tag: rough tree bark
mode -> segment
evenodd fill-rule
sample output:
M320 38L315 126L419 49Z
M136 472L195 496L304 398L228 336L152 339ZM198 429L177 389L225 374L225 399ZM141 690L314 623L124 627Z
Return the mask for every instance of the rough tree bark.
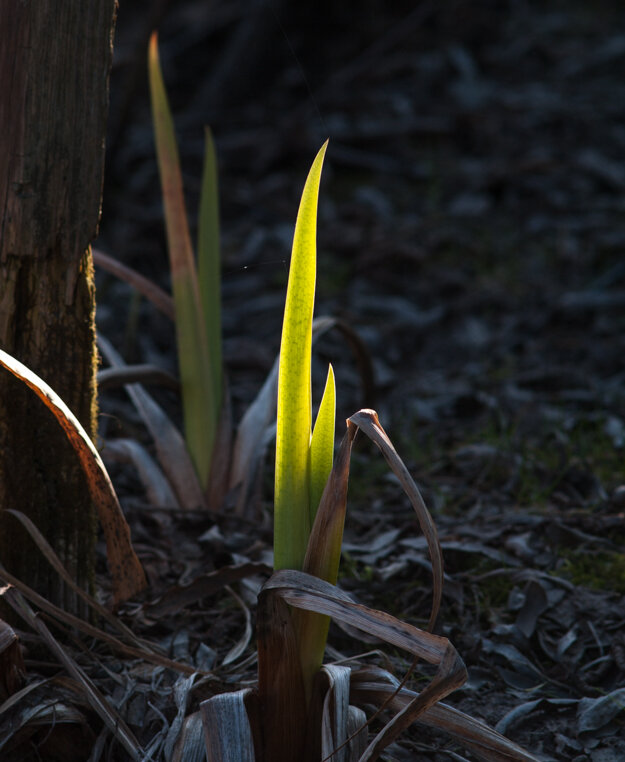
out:
M2 0L0 7L0 347L26 364L58 392L91 435L95 435L96 394L95 301L90 243L96 233L100 209L115 0ZM33 394L0 370L0 561L13 573L53 601L77 611L77 604L13 516L2 510L10 508L25 512L45 535L76 580L85 588L92 582L94 570L95 514L75 457L56 422Z

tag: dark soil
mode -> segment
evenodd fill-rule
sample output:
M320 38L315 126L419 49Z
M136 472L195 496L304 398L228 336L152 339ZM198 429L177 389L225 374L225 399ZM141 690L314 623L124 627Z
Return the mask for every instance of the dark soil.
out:
M304 4L182 1L122 4L119 10L101 235L96 245L168 288L167 257L145 74L146 36L158 23L161 61L175 116L193 225L203 162L203 125L210 122L216 139L221 183L225 357L236 417L252 401L277 353L293 224L306 172L323 139L330 137L319 204L317 313L341 316L362 336L372 356L376 379L376 399L365 399L352 357L339 335L320 340L313 363L316 399L330 360L337 374L338 423L361 406L373 407L422 489L439 528L448 578L437 631L451 639L468 666L470 679L448 702L491 724L544 760L625 760L625 364L625 10L617 0L598 2L465 0ZM431 586L423 543L408 504L373 447L360 446L352 468L342 585L366 603L421 626L428 618ZM227 516L177 515L152 509L132 468L116 466L112 472L154 591L241 560L266 561L270 547L271 459L267 459L258 523L236 522ZM230 593L213 595L144 631L176 658L201 666L217 664L244 635L245 617ZM124 284L99 273L98 328L131 361L152 363L175 372L174 329ZM386 757L399 760L475 760L444 738L417 731L407 734ZM101 395L102 437L129 436L152 447L138 417L120 391ZM253 639L233 671L225 669L195 699L254 680ZM154 709L131 710L124 710L142 743L159 730ZM331 632L331 645L345 655L370 649L337 629ZM181 412L175 392L155 390L155 395L177 421ZM162 676L161 712L176 714L166 699L174 678ZM121 691L120 684L103 669L101 690ZM389 651L397 675L408 666L405 657ZM252 588L242 585L240 595L253 602Z

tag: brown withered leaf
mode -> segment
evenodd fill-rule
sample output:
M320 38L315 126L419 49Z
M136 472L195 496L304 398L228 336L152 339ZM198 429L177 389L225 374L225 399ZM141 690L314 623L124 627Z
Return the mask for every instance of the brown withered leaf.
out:
M221 590L226 586L246 577L261 573L270 573L272 569L265 564L258 562L248 562L240 564L225 566L219 569L195 578L188 586L177 585L170 588L157 600L144 606L144 612L150 618L158 618L176 613L186 606L190 605L205 597Z
M271 760L310 759L302 755L301 705L303 688L296 677L301 674L293 626L287 605L332 617L367 632L438 667L436 673L426 688L396 714L372 741L360 760L366 762L374 760L419 716L466 681L467 671L455 649L446 638L425 632L390 615L355 603L348 595L326 582L302 572L282 570L275 573L264 586L259 596L258 613L259 673L259 694L263 717L263 726L266 730L265 743L271 745ZM291 756L296 751L300 756Z
M146 580L144 572L132 546L129 528L107 472L95 447L80 423L60 397L39 377L13 357L0 349L0 364L29 387L46 406L55 417L75 450L84 472L91 496L96 506L106 543L108 564L112 576L114 601L116 605L130 598L145 588Z
M438 615L442 596L444 568L442 551L435 525L417 486L401 458L396 451L388 436L380 424L375 411L363 409L351 416L348 420L366 434L380 449L391 469L398 478L416 513L420 527L426 539L432 564L433 584L433 601L427 630L432 630Z

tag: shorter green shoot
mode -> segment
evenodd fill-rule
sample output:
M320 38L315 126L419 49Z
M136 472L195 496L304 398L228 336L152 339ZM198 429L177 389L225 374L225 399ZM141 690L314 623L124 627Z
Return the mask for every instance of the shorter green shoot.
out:
M220 266L216 157L210 131L206 130L206 149L201 191L197 266L189 232L179 158L172 119L159 62L157 36L154 32L149 43L148 65L156 147L162 189L175 310L179 369L182 391L185 439L202 488L207 492L223 399L223 378L221 332Z

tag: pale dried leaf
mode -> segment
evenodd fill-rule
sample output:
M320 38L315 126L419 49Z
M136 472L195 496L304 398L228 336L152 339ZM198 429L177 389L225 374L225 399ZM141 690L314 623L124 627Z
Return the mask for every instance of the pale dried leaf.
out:
M356 759L360 759L366 748L367 744L367 718L364 710L351 704L348 708L347 735L349 739L348 744L348 760Z
M177 710L176 716L172 721L163 744L163 750L165 758L168 762L173 758L174 752L174 748L182 732L185 717L190 695L197 673L195 673L187 677L180 676L174 685L172 693Z
M349 703L351 670L347 667L332 665L326 665L319 671L325 678L323 686L323 705L321 723L321 749L322 759L332 762L347 762L351 759L349 746L347 742L349 737ZM366 727L364 731L366 738Z
M50 699L35 706L24 706L11 717L11 721L6 724L0 720L0 752L8 746L8 751L17 751L17 749L10 749L14 740L21 746L25 735L31 735L39 728L48 726L50 730L60 725L69 724L87 725L87 717L73 706ZM15 759L15 753L10 758Z
M171 762L206 762L206 747L203 734L202 719L200 712L195 712L184 719L183 726L172 756Z
M150 433L154 441L159 462L184 509L195 509L204 505L204 499L200 485L183 437L164 412L147 392L139 384L129 384L126 389ZM114 367L124 367L125 363L110 343L101 334L98 338L98 345L106 360Z
M620 687L605 695L595 698L586 697L581 700L578 711L578 724L577 722L578 733L586 733L603 727L613 720L617 715L625 711L625 687Z
M119 439L107 440L102 451L102 457L105 462L118 461L132 463L146 491L147 497L151 505L161 507L168 507L179 509L180 505L168 481L161 470L144 447L134 440L125 438Z
M229 488L238 490L235 513L246 516L249 512L250 496L259 462L264 452L266 431L275 419L277 395L278 367L277 357L268 376L256 397L247 409L238 427L232 454L232 462L229 481Z
M48 678L47 679L36 680L28 684L6 699L0 706L0 721L3 715L11 709L30 693L49 682ZM4 588L0 592L0 596L4 594Z
M236 692L220 694L201 703L200 708L204 732L206 755L207 762L255 762L254 740L246 706L245 699L250 690L244 690Z

